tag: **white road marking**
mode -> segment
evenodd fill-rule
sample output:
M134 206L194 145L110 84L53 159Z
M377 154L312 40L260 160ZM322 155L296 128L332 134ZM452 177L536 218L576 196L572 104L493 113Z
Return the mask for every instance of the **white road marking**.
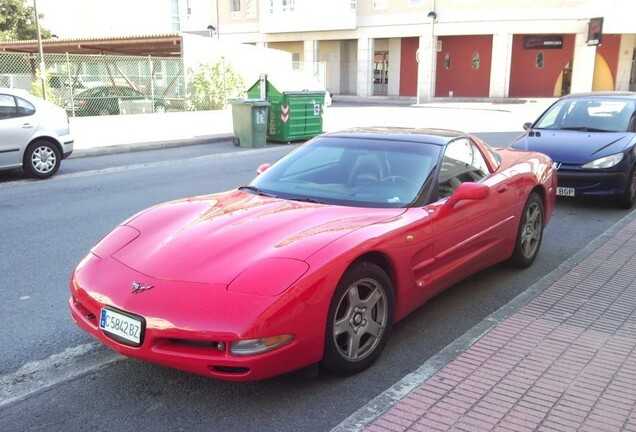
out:
M65 349L62 353L55 354L46 359L27 363L14 372L0 376L0 407L16 402L72 379L101 369L125 358L96 342Z

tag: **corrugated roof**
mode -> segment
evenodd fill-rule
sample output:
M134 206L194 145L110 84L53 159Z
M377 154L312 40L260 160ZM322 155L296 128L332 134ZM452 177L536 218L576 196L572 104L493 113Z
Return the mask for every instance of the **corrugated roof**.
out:
M54 38L42 40L42 44L44 53L96 54L127 55L144 56L181 57L182 36L178 33L170 34L140 35L82 38ZM0 52L19 52L34 53L38 52L37 40L29 40L25 41L6 41L0 42Z

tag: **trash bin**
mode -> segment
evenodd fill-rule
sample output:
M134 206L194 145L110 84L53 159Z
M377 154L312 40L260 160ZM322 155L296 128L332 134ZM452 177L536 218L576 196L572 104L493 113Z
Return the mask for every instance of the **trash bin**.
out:
M245 147L265 147L267 142L268 114L269 102L264 100L250 99L235 99L230 101L232 106L232 111L234 138L234 145Z
M262 95L261 84L265 82L266 89L264 93L267 100L270 104L268 133L267 134L268 140L288 143L292 141L309 139L323 132L323 120L325 97L326 90L286 90L282 91L269 80L258 80L247 92L248 97L257 98Z

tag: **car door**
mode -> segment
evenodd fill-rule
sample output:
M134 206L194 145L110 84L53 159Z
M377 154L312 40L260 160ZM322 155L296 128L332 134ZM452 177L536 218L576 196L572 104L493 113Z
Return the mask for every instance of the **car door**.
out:
M432 225L434 238L433 247L434 262L432 266L433 287L438 291L462 279L480 269L501 261L509 248L508 242L515 227L514 215L515 203L515 192L509 181L509 176L497 172L488 165L478 146L468 138L460 138L447 145L438 177L439 200L428 207L429 213L433 218ZM449 198L460 185L466 182L478 182L487 186L490 190L485 198L461 200L453 206L446 204Z
M35 109L30 103L23 99L7 94L0 94L0 167L9 167L13 166L17 167L21 165L21 157L24 148L31 138L37 129L37 122L34 115Z

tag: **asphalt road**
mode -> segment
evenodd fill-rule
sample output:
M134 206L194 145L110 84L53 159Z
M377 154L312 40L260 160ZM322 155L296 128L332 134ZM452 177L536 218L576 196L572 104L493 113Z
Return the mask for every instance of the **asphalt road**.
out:
M99 238L127 217L144 208L167 200L230 189L248 182L261 162L273 162L290 149L287 145L254 150L237 149L228 142L166 150L66 160L56 178L38 182L25 180L19 172L0 172L0 296L0 431L50 430L165 430L210 431L275 430L280 431L329 430L412 370L569 258L625 215L608 201L559 200L552 222L546 230L542 249L533 267L520 271L501 265L482 272L449 289L397 325L383 355L371 369L350 378L336 378L322 372L316 376L299 373L255 383L232 383L220 382L121 357L99 347L73 324L67 309L69 275L73 268ZM505 146L517 133L478 134L495 146ZM30 396L14 401L1 391L25 382ZM80 371L87 351L93 361L74 379L62 379L66 370ZM45 368L49 374L37 375Z

